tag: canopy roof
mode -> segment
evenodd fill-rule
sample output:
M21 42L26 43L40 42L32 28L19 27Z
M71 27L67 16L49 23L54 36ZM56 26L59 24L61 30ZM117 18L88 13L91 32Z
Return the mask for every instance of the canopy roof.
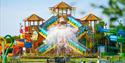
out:
M89 13L91 14L89 14L86 16L80 19L83 21L97 21L101 19L99 18L93 14Z
M72 7L66 3L64 2L60 2L60 3L56 5L53 7L51 8L58 9L72 9L74 7Z
M32 14L32 15L25 19L23 20L26 21L44 21L44 19L35 14Z

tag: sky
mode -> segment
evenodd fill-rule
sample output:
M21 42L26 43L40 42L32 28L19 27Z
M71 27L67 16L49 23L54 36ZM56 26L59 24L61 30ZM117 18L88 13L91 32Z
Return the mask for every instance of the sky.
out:
M49 7L52 7L57 4L61 2L62 1L63 1L74 7L76 7L76 9L74 13L73 12L73 16L77 18L81 18L90 13L92 13L101 18L105 20L103 21L107 21L108 18L100 12L103 10L95 8L94 8L89 4L94 3L100 5L107 5L107 0L0 0L0 35L4 36L8 34L15 36L13 35L19 35L20 23L24 24L23 23L23 19L24 19L31 15L32 14L36 14L46 20L50 17L52 16L52 14L49 10ZM83 14L79 13L81 12L86 12Z

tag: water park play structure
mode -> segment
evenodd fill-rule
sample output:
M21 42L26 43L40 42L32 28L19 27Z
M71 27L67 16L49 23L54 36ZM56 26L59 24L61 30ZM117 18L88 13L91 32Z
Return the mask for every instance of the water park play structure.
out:
M52 58L57 57L97 57L101 55L98 53L108 54L108 52L115 54L119 53L119 47L120 48L122 49L121 52L124 52L125 49L122 48L125 47L125 45L121 45L125 43L125 30L121 29L115 32L114 30L110 29L104 28L104 25L102 25L102 23L104 24L99 18L93 14L90 14L80 19L75 18L72 14L73 10L74 12L75 7L72 7L65 3L66 2L62 2L52 7L50 7L50 11L52 12L53 16L48 19L49 20L44 20L44 19L40 17L35 14L33 14L24 20L24 26L21 25L20 28L20 39L16 40L11 39L11 41L12 42L7 44L5 39L8 36L11 38L13 38L12 37L8 35L4 37L4 38L1 38L5 41L1 41L0 50L0 51L2 54L3 59L3 63L5 63L6 59L5 59L8 53L9 52L7 52L9 48L12 48L12 56L20 55L18 54L21 53L32 53L33 56L37 54L39 54L40 57ZM6 52L4 54L4 49L5 47ZM23 56L26 54L20 54ZM3 48L2 46L3 44L4 46ZM9 47L8 45L9 44Z

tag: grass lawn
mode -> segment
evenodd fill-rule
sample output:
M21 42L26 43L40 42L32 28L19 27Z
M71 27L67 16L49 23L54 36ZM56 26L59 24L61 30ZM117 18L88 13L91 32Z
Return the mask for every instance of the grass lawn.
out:
M80 63L81 61L84 62L84 61L87 62L87 63L93 61L91 62L96 63L98 59L99 58L70 58L70 61L66 63ZM29 58L22 58L19 60L23 63L27 63L32 62L30 63L35 62L37 62L40 63L38 62L45 63L47 59L36 58L38 59L32 58L33 59ZM119 59L120 58L114 57L111 58L107 60L109 60L113 61L111 62L118 61L119 61ZM7 61L10 62L12 58L10 56L9 58L8 56ZM121 58L120 59L121 60L124 61L125 57ZM101 58L101 60L106 60L108 59L104 58ZM0 58L0 62L2 62L1 56Z

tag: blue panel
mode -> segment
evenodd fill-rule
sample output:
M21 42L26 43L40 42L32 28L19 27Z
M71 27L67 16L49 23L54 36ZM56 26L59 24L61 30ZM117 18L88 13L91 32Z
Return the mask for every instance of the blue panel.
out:
M118 33L118 35L125 36L125 30L119 30Z
M25 39L19 39L20 42L25 42Z
M112 35L109 37L111 41L117 41L117 36L113 35Z
M109 29L105 29L101 26L98 26L98 27L97 31L100 32L109 32Z
M100 26L96 27L98 28L97 31L98 32L103 32L103 28Z
M29 48L33 47L32 46L32 43L30 42L25 42L24 45L24 47Z

